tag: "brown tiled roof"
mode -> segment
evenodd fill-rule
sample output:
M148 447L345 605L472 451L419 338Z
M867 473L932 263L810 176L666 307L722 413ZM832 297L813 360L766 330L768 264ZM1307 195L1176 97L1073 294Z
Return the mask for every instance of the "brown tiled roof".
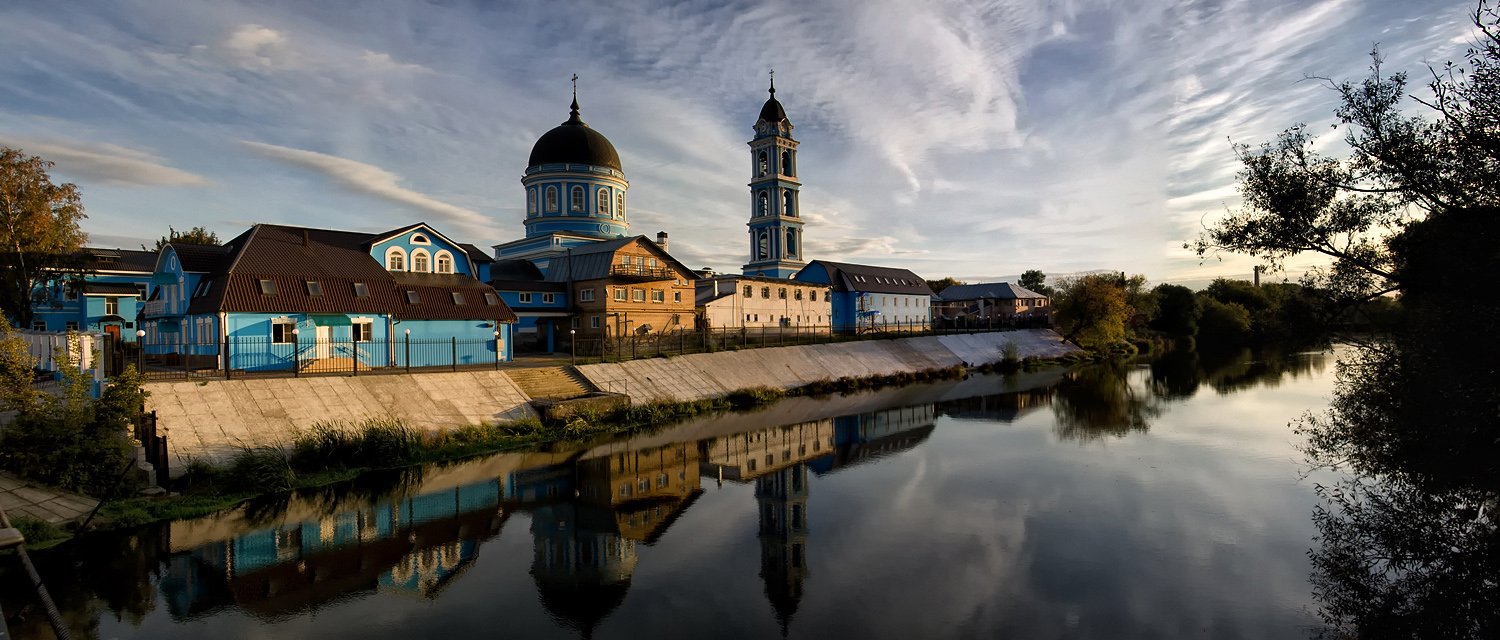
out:
M94 247L87 247L83 249L89 258L89 269L96 271L120 271L150 273L154 272L158 254L154 251L143 251L119 249L110 249Z
M494 289L469 276L442 274L412 274L388 271L367 252L370 241L377 236L364 233L275 225L259 224L226 245L228 252L219 262L221 266L209 272L209 286L204 295L192 299L189 314L223 311L262 313L391 313L399 317L418 319L464 319L514 321L515 316L502 301L494 306L486 305L482 293ZM408 306L403 291L408 288L418 290L424 303ZM262 294L259 280L271 280L277 292L273 295ZM364 282L370 296L362 298L354 294L354 282ZM464 291L465 305L453 305L450 291ZM319 282L321 295L310 295L307 281Z
M467 275L453 274L396 273L391 274L395 280L398 298L394 311L396 317L406 319L498 320L502 322L516 322L516 316L499 298L493 288ZM407 291L416 291L419 296L419 303L413 304L407 301ZM496 305L488 305L484 297L485 292L496 296ZM456 303L453 298L454 291L460 293L464 299L462 304Z
M217 271L223 268L226 260L230 255L230 246L201 245L182 243L170 245L176 253L184 271L192 272L209 273Z

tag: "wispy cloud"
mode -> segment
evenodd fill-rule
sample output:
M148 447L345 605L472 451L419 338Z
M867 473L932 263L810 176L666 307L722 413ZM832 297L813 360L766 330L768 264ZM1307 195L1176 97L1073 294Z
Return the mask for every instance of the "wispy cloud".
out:
M45 140L0 136L0 145L20 149L32 155L37 155L56 163L56 170L71 180L100 183L115 186L149 186L194 187L211 185L211 181L199 175L166 165L164 159L149 152L106 143L92 143L63 140Z
M491 219L475 211L447 203L426 194L401 186L400 176L374 165L322 153L250 141L241 141L242 145L265 157L294 166L314 171L333 179L338 185L358 193L375 197L410 208L416 212L435 215L439 221L459 226L467 230L485 227L494 223Z

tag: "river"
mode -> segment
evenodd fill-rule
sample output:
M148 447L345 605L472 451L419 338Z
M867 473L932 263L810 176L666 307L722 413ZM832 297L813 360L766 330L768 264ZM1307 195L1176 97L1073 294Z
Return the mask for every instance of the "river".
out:
M1319 625L1308 579L1317 474L1308 477L1289 421L1326 406L1334 384L1333 353L1252 354L1248 351L1216 357L1177 352L1151 362L996 376L825 398L794 398L757 412L717 416L587 448L501 454L452 464L375 475L347 485L262 501L216 516L82 538L33 556L77 638L310 638L626 637L821 638L1304 638ZM0 601L16 638L51 637L40 609L28 598L14 562L0 562Z

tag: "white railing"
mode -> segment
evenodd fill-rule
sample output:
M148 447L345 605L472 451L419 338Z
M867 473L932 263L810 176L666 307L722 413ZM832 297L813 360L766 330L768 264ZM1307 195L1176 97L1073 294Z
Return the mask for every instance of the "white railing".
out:
M81 371L86 373L95 381L94 390L96 395L104 379L103 345L104 337L103 333L67 332L42 332L19 329L18 334L27 345L29 354L36 367L46 372L59 372L71 362Z
M146 317L165 315L167 311L167 300L150 300L145 303L143 312Z

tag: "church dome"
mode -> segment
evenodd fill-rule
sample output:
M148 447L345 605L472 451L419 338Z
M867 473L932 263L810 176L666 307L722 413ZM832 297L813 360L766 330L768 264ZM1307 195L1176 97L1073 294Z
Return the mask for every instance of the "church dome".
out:
M581 120L576 98L571 106L571 115L567 121L542 135L534 145L529 157L528 166L548 164L584 164L606 167L623 171L617 151L605 136L589 127Z
M771 95L764 104L759 115L759 120L775 123L788 119L785 111L781 104L774 96L774 87L770 91Z

